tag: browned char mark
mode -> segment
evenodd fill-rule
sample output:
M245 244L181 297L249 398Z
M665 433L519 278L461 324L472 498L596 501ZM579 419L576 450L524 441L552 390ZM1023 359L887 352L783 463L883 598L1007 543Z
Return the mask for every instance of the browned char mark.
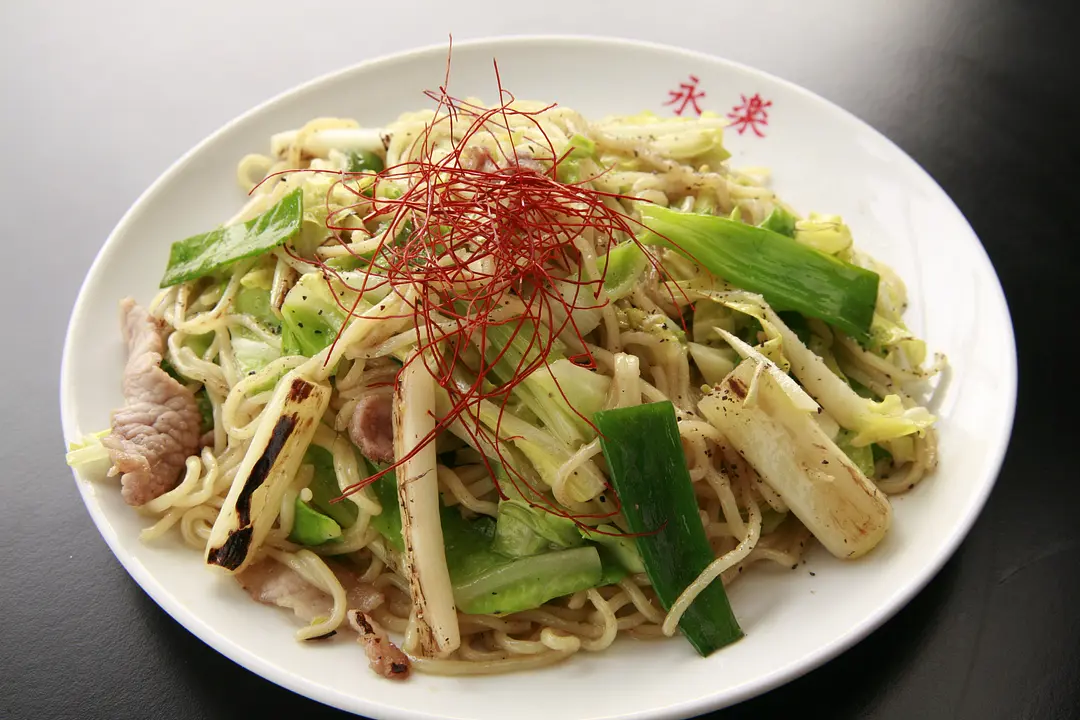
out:
M253 528L251 524L251 503L254 492L266 482L269 473L289 438L296 429L299 415L295 414L280 417L272 430L270 439L264 451L255 463L236 501L236 509L239 522L238 528L230 533L225 542L219 547L212 548L208 551L207 560L209 564L216 565L231 570L237 569L248 555L248 551L253 535ZM303 383L306 388L304 398L310 391L310 385ZM295 382L289 396L297 389Z
M727 385L733 393L741 399L745 399L747 395L747 387L740 379L732 377L727 379Z

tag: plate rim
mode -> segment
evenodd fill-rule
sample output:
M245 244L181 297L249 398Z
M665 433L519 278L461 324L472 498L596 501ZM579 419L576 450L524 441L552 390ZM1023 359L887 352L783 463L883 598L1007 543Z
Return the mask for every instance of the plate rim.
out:
M861 127L883 142L946 202L972 233L981 276L992 278L993 313L1005 321L1000 329L1011 347L999 376L1007 414L993 443L987 470L988 480L981 483L965 516L958 520L934 556L907 583L857 625L801 657L728 691L620 716L639 720L684 718L734 705L784 685L824 665L874 632L909 603L952 558L982 512L999 477L1011 440L1016 415L1018 383L1018 356L1011 314L1001 281L976 231L952 198L922 166L891 139L852 112L802 86L758 68L717 55L651 41L591 34L511 34L452 41L453 48L491 48L494 54L506 46L570 45L642 50L680 56L766 78ZM117 534L93 498L96 489L72 467L72 475L86 509L115 558L155 603L198 639L251 672L304 697L356 714L356 706L382 717L405 720L437 720L446 717L343 693L302 676L295 676L216 631L174 598L139 560L123 551ZM177 158L137 197L105 239L81 282L65 331L59 386L61 421L65 444L77 439L72 408L72 333L87 312L87 286L103 265L110 250L167 183L207 146L249 119L290 100L294 96L379 65L407 61L450 49L446 43L434 43L367 59L322 74L292 86L233 117Z

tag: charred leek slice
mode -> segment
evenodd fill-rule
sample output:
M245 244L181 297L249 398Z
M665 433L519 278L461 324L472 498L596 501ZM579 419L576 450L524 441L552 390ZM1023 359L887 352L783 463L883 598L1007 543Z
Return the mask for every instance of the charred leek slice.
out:
M397 468L398 494L401 510L405 568L409 578L414 610L413 623L419 654L428 657L444 657L459 647L460 639L456 605L446 560L436 468L436 444L431 441L435 426L435 381L417 354L401 370L395 389L394 408L395 457L400 463Z
M241 570L249 564L275 521L280 510L282 497L295 476L320 420L329 403L331 389L329 384L314 382L293 371L279 381L273 397L267 405L210 535L205 558L208 564L233 572Z
M789 508L830 552L839 558L855 558L868 552L882 539L890 524L891 508L885 497L822 430L816 421L813 401L793 383L783 383L780 378L791 380L760 355L744 361L699 403L699 410L708 421L720 430L754 468L765 482L777 492Z

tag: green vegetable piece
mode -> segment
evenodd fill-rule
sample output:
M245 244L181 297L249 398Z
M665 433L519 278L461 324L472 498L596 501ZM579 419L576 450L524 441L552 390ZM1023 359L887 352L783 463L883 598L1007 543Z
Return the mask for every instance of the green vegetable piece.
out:
M891 463L893 460L892 454L884 447L877 443L872 443L870 446L874 463L884 460Z
M810 343L811 331L808 323L805 317L797 312L789 311L785 311L776 313L781 319L796 335L802 343L807 345Z
M599 555L594 547L582 547L517 559L509 558L493 549L497 523L486 516L467 521L456 508L442 507L441 518L447 564L458 609L473 614L512 612L534 608L554 598L597 586L601 580L602 568ZM383 509L382 513L371 518L371 525L399 552L403 551L400 509L398 501L396 475L392 470L371 485Z
M595 142L589 138L579 134L575 134L569 140L567 145L571 148L567 156L571 159L581 159L595 156L596 150Z
M617 528L611 525L600 525L595 529L600 532L581 531L584 537L602 547L601 558L604 559L605 552L629 573L640 573L645 572L645 567L634 538L628 537Z
M715 216L682 213L651 204L642 206L642 219L647 228L639 239L644 243L669 247L697 262L714 274L744 289L761 294L775 310L795 310L833 325L861 342L867 342L876 304L879 276L875 273L852 265L803 245L792 239L770 230Z
M483 517L468 521L454 508L443 508L442 523L447 564L452 582L455 601L461 611L472 614L507 613L534 608L554 598L597 586L602 576L602 565L596 548L589 546L552 552L516 559L509 559L491 548L496 524L489 518Z
M205 388L201 387L195 393L195 401L200 414L200 433L206 433L214 428L213 407ZM187 384L190 380L182 375L178 371L167 358L162 358L160 366L170 377L183 384Z
M838 447L867 478L873 478L875 462L874 453L870 445L855 447L851 441L857 434L842 428L835 441Z
M604 288L609 298L614 301L624 298L632 292L639 278L648 266L648 259L640 246L634 242L625 242L614 246L607 254L597 258L597 264L604 278Z
M696 343L688 343L688 348L691 356L706 383L713 385L718 384L736 367L736 362L732 357L732 353L725 350Z
M341 527L331 518L313 509L298 497L295 504L295 513L293 526L288 539L297 544L314 547L341 537Z
M249 315L257 321L271 328L280 328L280 321L271 308L270 303L270 291L257 287L241 287L234 298L234 308L237 313Z
M528 509L512 503L500 503L495 533L492 546L493 550L509 557L525 557L540 554L550 549L550 543L542 536L535 531L530 521Z
M382 512L378 515L373 515L370 519L370 525L389 542L391 546L399 552L404 552L400 506L397 491L397 479L395 471L391 470L372 483L371 487L382 508Z
M784 522L788 519L790 512L778 512L766 506L762 511L761 535L765 535L773 532Z
M180 374L173 364L169 361L167 357L162 357L160 364L160 368L166 372L173 379L183 384L189 382L189 380Z
M195 399L200 415L200 432L205 433L213 430L214 426L213 407L205 388L200 388L195 394Z
M782 208L776 207L764 221L758 225L760 227L785 236L791 238L795 238L796 218L793 214Z
M565 548L573 547L583 544L583 540L572 520L528 505L525 501L512 499L500 501L492 549L509 557L522 557L540 554L548 550L553 546Z
M295 236L300 230L303 214L303 202L300 188L286 195L276 204L262 214L246 223L223 227L173 243L165 274L160 284L163 288L209 275L236 261L264 253L281 245Z
M337 480L332 453L324 447L312 444L305 453L304 462L313 466L314 474L311 482L308 487L312 491L311 505L320 512L330 517L342 528L350 528L357 520L359 511L355 503L345 500L333 502L343 496Z
M699 516L698 508L681 444L673 406L669 401L597 412L595 419L613 485L620 499L630 532L641 534L635 540L646 571L663 607L668 610L679 596L714 559ZM743 634L732 611L722 582L717 578L699 594L683 615L679 624L689 641L702 656L739 639Z
M580 160L588 158L596 158L595 142L584 136L575 133L568 142L569 149L556 165L556 176L559 181L565 184L575 184L581 182L582 178Z
M602 545L594 545L595 548L600 558L602 568L601 573L601 578L597 583L597 587L601 587L617 583L630 574L615 552L609 547Z
M333 293L321 273L305 273L297 282L286 296L282 306L282 344L284 354L298 354L311 357L331 344L344 323L346 315L334 298ZM350 307L356 295L339 298L346 307Z
M351 173L362 173L360 172L374 173L381 172L385 167L383 159L373 152L364 150L358 150L354 151L350 151L347 155L348 160L347 171Z
M454 588L454 597L459 609L470 614L511 613L535 608L552 599L598 586L603 576L600 557L595 547L587 546L568 550L557 551L492 565L480 572L466 574L456 571L452 564L450 570Z

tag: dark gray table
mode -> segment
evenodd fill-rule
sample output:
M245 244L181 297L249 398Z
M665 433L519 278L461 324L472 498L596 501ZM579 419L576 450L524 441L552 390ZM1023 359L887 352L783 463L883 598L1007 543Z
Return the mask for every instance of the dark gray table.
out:
M934 581L904 610L856 648L799 681L715 716L726 720L807 714L841 718L1080 718L1080 473L1077 469L1077 389L1070 336L1078 326L1080 115L1078 90L1080 5L1070 2L816 0L812 2L682 3L659 16L656 3L461 3L457 14L439 5L408 21L417 3L395 3L403 17L348 1L281 5L246 0L224 3L3 3L0 9L0 111L5 278L0 284L3 345L0 508L0 718L339 717L339 713L273 686L212 651L162 612L125 573L94 530L63 462L56 384L64 326L82 276L107 233L136 195L179 154L227 119L265 97L323 71L412 45L508 32L590 32L641 37L726 55L801 83L868 120L926 167L965 212L995 262L1011 305L1020 351L1020 400L1013 442L997 487L971 535Z

